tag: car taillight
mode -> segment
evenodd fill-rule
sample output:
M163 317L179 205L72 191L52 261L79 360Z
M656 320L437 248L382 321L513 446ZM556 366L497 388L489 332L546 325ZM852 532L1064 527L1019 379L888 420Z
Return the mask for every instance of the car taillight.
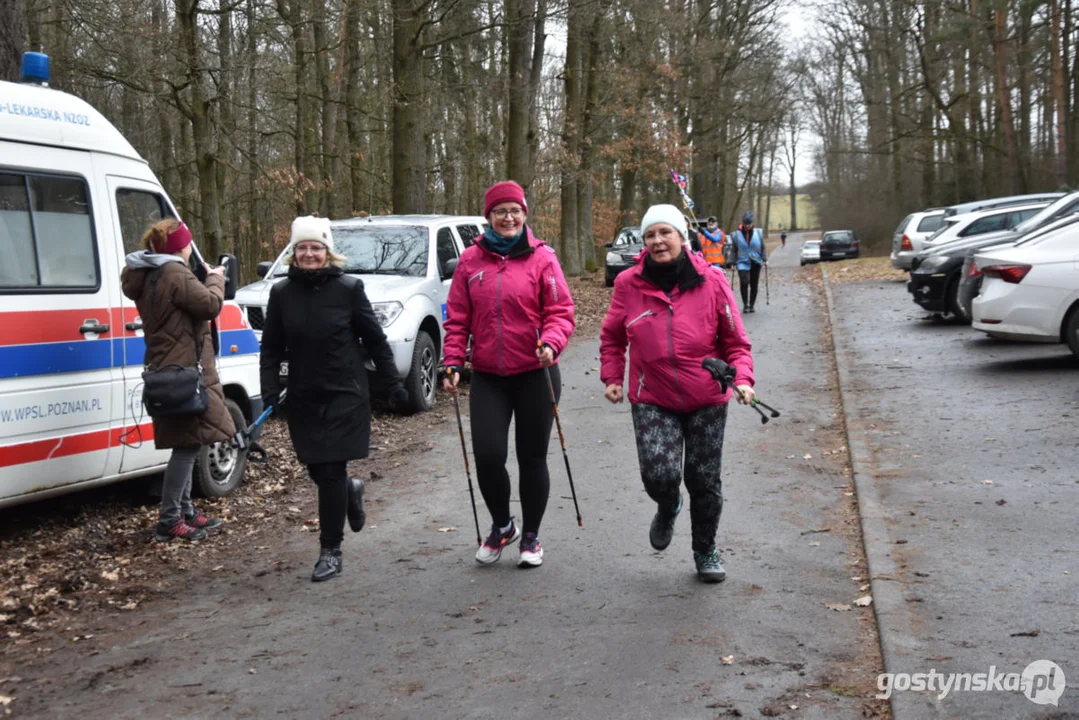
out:
M902 238L900 247L901 251L913 251L913 247L911 241L908 236L904 234Z
M996 277L1008 283L1017 284L1028 274L1032 267L1031 265L995 265L982 268L981 273L987 277Z
M972 262L968 270L967 278L971 278L976 277L982 274L981 270L980 270L976 264Z

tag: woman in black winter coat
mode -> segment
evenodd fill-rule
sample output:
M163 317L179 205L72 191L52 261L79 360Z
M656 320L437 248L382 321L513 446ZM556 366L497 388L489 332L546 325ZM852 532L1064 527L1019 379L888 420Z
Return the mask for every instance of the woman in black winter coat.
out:
M328 580L341 573L341 545L346 515L354 532L363 528L363 482L347 477L347 462L368 456L371 422L370 396L364 363L367 355L374 359L380 375L392 386L391 400L395 407L405 404L409 396L397 377L392 352L359 279L343 274L344 258L334 253L329 219L308 216L296 218L292 224L290 265L287 279L276 284L270 292L263 331L260 364L263 401L276 407L281 389L280 364L288 361L287 417L291 438L299 460L305 464L318 489L321 551L311 580Z

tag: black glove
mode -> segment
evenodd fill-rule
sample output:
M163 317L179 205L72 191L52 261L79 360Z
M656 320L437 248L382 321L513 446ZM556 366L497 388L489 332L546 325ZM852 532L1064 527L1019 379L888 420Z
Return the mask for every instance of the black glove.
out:
M401 411L406 407L409 401L409 394L403 384L397 383L391 388L389 396L391 407L394 411Z
M272 408L276 412L280 405L280 394L275 392L276 393L264 394L262 397L264 408Z

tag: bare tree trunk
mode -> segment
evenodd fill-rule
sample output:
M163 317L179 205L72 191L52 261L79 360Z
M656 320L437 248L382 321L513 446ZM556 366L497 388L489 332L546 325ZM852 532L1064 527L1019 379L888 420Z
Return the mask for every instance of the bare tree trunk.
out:
M1066 119L1065 87L1061 48L1061 17L1060 0L1050 0L1051 32L1052 94L1056 112L1055 124L1057 145L1054 160L1054 166L1058 187L1066 186L1068 181L1067 162L1068 157Z
M636 199L638 168L634 165L623 169L620 175L621 193L619 202L620 220L620 227L632 226L636 221Z
M1009 175L1010 187L1012 194L1019 194L1021 186L1021 174L1014 122L1012 116L1011 101L1009 95L1007 81L1005 38L1005 13L1003 9L996 9L994 13L994 49L996 64L998 102L1002 116L1003 130L1005 142Z
M315 0L312 5L313 9L312 21L317 75L320 94L322 123L320 143L320 153L321 182L318 189L319 209L323 217L335 217L336 209L334 201L336 177L333 173L333 160L336 156L336 137L337 127L336 118L337 104L334 89L340 86L340 82L334 82L330 74L328 36L326 18L326 4L320 0ZM340 77L341 63L338 62L336 76Z
M583 112L580 124L581 136L581 164L578 185L578 235L582 264L585 269L594 270L596 266L596 252L593 217L596 117L599 81L597 68L600 56L600 29L607 3L601 2L593 12L587 35L587 68L583 77Z
M362 131L361 87L360 83L362 64L360 49L360 29L361 11L360 0L346 0L345 19L345 41L347 45L347 79L346 118L348 145L351 200L348 214L352 215L364 207L361 150L363 144Z
M235 158L232 147L236 135L232 96L233 76L233 49L232 12L230 0L218 0L218 31L217 46L220 70L218 74L216 106L218 111L218 130L216 134L217 159L215 178L217 187L218 213L225 218L225 208L229 202L226 194L229 166L234 164ZM232 212L228 217L232 241L228 242L224 233L221 239L223 251L235 252L239 229L240 213ZM228 162L220 162L223 157Z
M0 80L16 81L20 80L21 64L21 59L26 31L26 14L23 0L8 0L0 5Z
M247 177L246 188L248 199L248 237L242 257L244 261L241 268L248 268L246 275L252 276L251 270L260 259L262 235L257 186L260 150L258 123L257 95L258 43L254 27L256 18L255 5L256 0L246 0L245 13L247 27L246 50L247 114L246 118L247 132Z
M534 171L530 159L529 137L531 71L529 67L532 54L533 15L535 11L535 0L505 0L505 13L508 24L509 80L509 96L506 167L508 177L518 182L529 196Z
M306 80L306 35L301 19L300 0L277 0L278 11L283 20L290 26L293 50L293 65L296 100L294 111L295 122L294 135L294 153L295 175L294 198L296 215L307 215L306 189L307 179L307 161L305 147L305 129L307 125L307 102L305 90Z
M548 10L548 0L538 0L533 35L533 50L530 70L529 93L528 151L529 159L529 167L533 169L534 175L539 155L540 123L539 112L542 87L542 76L546 37L545 26Z
M423 213L427 212L426 185L426 151L424 145L422 52L420 45L422 27L420 14L427 4L416 7L413 0L393 0L393 55L392 198L393 212L398 214Z
M211 111L210 102L206 95L205 76L201 67L197 41L197 31L200 0L176 0L176 13L191 92L190 118L195 154L200 200L200 213L202 224L202 246L215 261L221 250L221 231L216 171L217 159L214 152L213 129L211 125Z
M578 223L578 183L577 167L579 163L579 129L581 98L582 51L581 44L581 9L578 4L571 3L568 10L566 57L564 73L565 101L565 113L562 137L561 186L561 236L559 240L559 255L565 274L578 277L582 271L582 262L579 254Z

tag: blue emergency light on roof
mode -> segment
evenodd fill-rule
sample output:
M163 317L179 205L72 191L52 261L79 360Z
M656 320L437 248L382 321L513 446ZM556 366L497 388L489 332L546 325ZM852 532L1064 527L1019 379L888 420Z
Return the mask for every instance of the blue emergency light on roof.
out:
M50 61L48 55L38 52L27 51L23 55L21 74L21 82L29 84L39 84L47 87L50 79Z

